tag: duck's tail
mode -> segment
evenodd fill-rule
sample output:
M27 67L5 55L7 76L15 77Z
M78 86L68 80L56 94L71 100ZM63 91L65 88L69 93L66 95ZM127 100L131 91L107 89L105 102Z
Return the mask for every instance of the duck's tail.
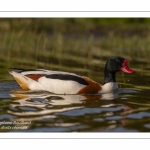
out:
M11 74L21 87L22 89L29 90L30 89L29 86L29 78L28 78L20 73L22 71L20 70L15 69L11 69L7 71Z
M22 89L27 90L43 90L43 86L41 86L41 84L37 81L38 79L39 78L43 76L44 75L35 75L37 74L33 75L23 74L22 72L28 71L29 70L21 69L15 69L17 68L13 69L8 70L8 71L15 79L21 87Z

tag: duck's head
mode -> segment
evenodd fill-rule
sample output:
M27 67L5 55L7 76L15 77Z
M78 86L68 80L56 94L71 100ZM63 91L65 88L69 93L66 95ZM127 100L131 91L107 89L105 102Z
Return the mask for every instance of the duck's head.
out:
M105 83L110 82L116 82L115 77L116 72L121 71L125 72L126 73L131 74L135 72L135 71L131 69L128 67L128 63L127 60L119 56L114 56L116 57L112 57L107 61L104 72L105 72L105 81L104 81Z
M107 62L105 68L106 69L110 72L115 72L122 71L126 73L130 74L134 73L134 71L128 67L128 63L127 60L121 57L117 56L113 57L111 57Z

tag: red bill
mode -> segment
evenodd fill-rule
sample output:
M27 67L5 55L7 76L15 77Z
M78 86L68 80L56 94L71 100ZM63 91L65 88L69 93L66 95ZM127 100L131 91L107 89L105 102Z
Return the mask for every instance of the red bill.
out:
M128 67L128 63L127 60L124 60L123 66L121 67L121 71L125 72L126 73L131 74L135 72L135 71L131 69Z

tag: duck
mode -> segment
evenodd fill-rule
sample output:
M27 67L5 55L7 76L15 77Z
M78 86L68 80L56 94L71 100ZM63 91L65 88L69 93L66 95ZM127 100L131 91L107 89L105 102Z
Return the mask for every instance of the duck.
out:
M93 80L88 77L79 75L74 73L60 71L56 71L43 69L28 69L12 68L7 71L14 77L14 78L18 83L23 90L43 91L47 91L51 93L58 94L101 94L116 91L118 88L118 84L116 81L116 73L120 71L124 72L128 74L132 74L136 72L135 71L128 67L128 61L122 57L118 56L113 56L107 60L106 64L104 68L104 82L105 83L101 84Z

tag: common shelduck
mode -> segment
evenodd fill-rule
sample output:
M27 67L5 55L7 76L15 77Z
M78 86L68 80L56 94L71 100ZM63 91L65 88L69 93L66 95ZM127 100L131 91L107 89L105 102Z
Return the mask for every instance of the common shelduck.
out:
M113 57L108 60L105 66L104 73L104 84L100 84L85 76L81 76L73 73L64 72L47 70L43 69L34 69L30 70L20 69L12 69L8 70L10 74L14 75L13 76L21 87L26 90L42 90L57 94L98 94L111 92L118 89L118 85L115 78L116 72L121 71L122 71L129 74L131 74L135 72L129 68L127 60L121 57L117 56Z

